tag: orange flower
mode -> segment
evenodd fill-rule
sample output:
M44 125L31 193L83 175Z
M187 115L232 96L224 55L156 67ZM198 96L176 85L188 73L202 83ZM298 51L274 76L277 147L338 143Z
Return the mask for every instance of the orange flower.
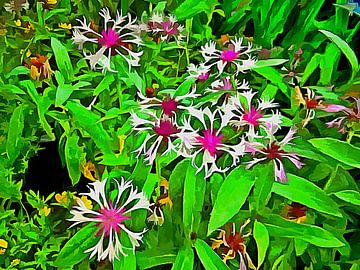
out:
M47 57L45 56L38 55L37 57L31 57L30 60L31 61L30 68L30 75L32 79L37 80L37 79L41 80L50 78L53 72L51 69L49 62Z
M84 176L88 179L92 181L96 181L98 178L98 176L95 165L89 160L89 161L85 162L87 163L83 165L82 170Z
M290 205L287 205L285 211L286 212L285 215L286 219L293 221L297 223L304 223L306 219L306 213L308 209L308 208L303 205L302 205L298 203L294 202Z

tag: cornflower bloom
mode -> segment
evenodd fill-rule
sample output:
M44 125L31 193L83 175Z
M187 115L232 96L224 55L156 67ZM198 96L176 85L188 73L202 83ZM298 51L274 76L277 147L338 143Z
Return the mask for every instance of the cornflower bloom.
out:
M83 20L77 19L78 22L80 22L80 26L73 26L73 43L78 45L81 50L85 42L91 42L99 45L100 49L94 54L88 54L84 51L85 58L89 60L91 68L95 69L98 64L103 67L103 72L106 69L115 72L110 66L110 60L112 55L118 54L126 60L129 66L129 70L133 66L139 66L140 55L141 56L143 52L134 52L132 49L134 45L141 45L141 40L137 31L137 27L135 23L136 19L132 20L130 14L123 16L118 11L115 20L111 18L109 10L106 7L100 10L99 14L104 20L104 28L101 32L101 34L93 30L90 22L89 24L84 16Z
M189 72L189 77L192 78L196 78L199 82L205 81L209 78L210 74L210 68L202 63L198 65L191 63L187 69L188 74Z
M351 128L354 124L360 126L360 98L355 98L354 96L355 103L353 107L352 108L348 108L344 106L340 105L334 105L336 104L329 105L325 108L323 110L327 112L341 112L345 115L344 116L338 117L335 119L325 124L329 127L337 127L340 133L345 133L349 127Z
M262 161L268 160L272 160L274 164L274 170L275 180L283 183L287 182L287 178L282 160L286 158L292 162L300 170L304 164L300 162L300 158L294 153L286 153L283 149L294 137L295 129L290 129L286 136L284 137L282 141L278 142L275 138L271 130L268 130L268 136L269 141L267 145L258 142L252 141L246 143L246 152L251 153L254 158L248 164L246 168L248 169L254 165ZM256 153L258 153L263 157L255 158Z
M126 182L122 178L119 184L118 180L113 179L116 185L117 194L116 198L112 200L106 189L106 185L110 180L107 179L103 181L96 181L88 185L89 189L89 193L83 194L89 197L98 204L99 208L89 209L81 199L77 198L78 206L74 206L70 212L73 216L69 221L75 222L71 227L75 226L81 223L92 222L99 228L97 234L100 238L97 244L84 252L90 253L90 259L97 254L98 261L108 258L111 263L115 258L119 260L119 254L127 255L124 251L125 247L121 244L119 234L123 233L127 234L132 246L133 253L135 248L139 246L146 229L141 232L132 232L126 227L124 222L130 219L130 213L139 209L144 209L148 210L150 205L144 194L133 187L131 181ZM107 246L105 250L103 249L107 241Z
M8 12L10 13L15 12L20 12L22 9L27 10L29 9L29 4L27 0L11 0L4 4L4 9Z
M224 69L227 65L234 64L236 68L236 74L243 72L250 69L255 67L256 58L250 54L256 50L252 48L252 44L250 42L246 45L242 46L243 38L235 38L234 40L230 40L229 44L221 50L216 49L216 44L214 41L210 41L204 46L201 47L201 53L205 61L204 63L211 67L216 64L219 74L219 75L223 73Z
M133 112L131 113L132 121L132 125L134 130L143 132L148 131L145 138L143 142L138 149L134 150L138 157L139 156L145 153L145 160L151 165L155 159L156 155L159 151L160 147L167 149L161 154L164 155L172 151L177 151L178 145L174 143L175 139L179 138L178 134L182 132L180 128L176 122L176 114L173 118L165 117L158 117L155 113L148 111L144 112L144 114L151 118L150 120L141 118Z
M267 115L265 111L268 109L274 108L278 106L278 104L273 102L273 100L257 99L257 106L253 105L253 99L257 92L252 92L251 90L246 92L241 93L237 93L237 97L231 97L226 110L229 111L228 114L232 114L231 120L229 122L230 126L235 126L238 130L244 127L248 127L247 136L251 139L257 137L255 129L259 127L263 127L265 129L270 129L275 133L280 127L281 119L281 114L277 112Z
M235 223L232 223L232 228L229 230L227 227L228 224L225 225L225 230L220 229L219 236L215 239L210 239L213 240L212 249L219 249L222 253L224 264L228 260L234 259L238 254L240 258L239 263L239 270L247 270L246 264L251 269L256 269L256 268L246 250L245 239L249 237L251 233L243 234L244 229L250 222L250 218L239 228L241 229L237 232L235 227Z
M245 146L244 140L235 145L226 144L222 141L223 139L222 129L228 124L228 116L222 113L218 110L211 112L209 108L202 109L187 108L190 116L182 122L185 132L183 132L182 140L183 142L185 151L179 151L183 156L192 158L192 164L197 170L197 174L204 168L206 178L210 177L214 172L226 172L231 167L219 168L216 163L217 157L223 153L227 153L231 156L232 162L231 166L235 166L241 156L244 154ZM200 130L193 128L190 122L191 118L194 118L200 121L202 127ZM217 114L220 116L220 124L219 128L215 128L214 124L218 119L215 118ZM201 162L200 167L196 164L199 158L201 158Z
M177 22L176 17L172 15L166 16L160 13L156 12L154 13L153 13L148 22L147 27L147 31L149 31L153 33L158 40L167 41L167 42L171 40L173 38L178 44L184 37L184 27Z
M177 112L178 109L187 110L188 106L181 105L182 101L188 98L195 98L199 96L199 94L196 94L196 87L192 87L192 88L189 93L187 93L183 95L175 96L175 90L173 93L166 95L165 99L162 100L155 97L148 97L143 95L141 91L138 91L138 95L141 99L140 103L139 103L142 109L147 109L153 107L159 107L162 109L162 113L167 116L169 117L173 115Z

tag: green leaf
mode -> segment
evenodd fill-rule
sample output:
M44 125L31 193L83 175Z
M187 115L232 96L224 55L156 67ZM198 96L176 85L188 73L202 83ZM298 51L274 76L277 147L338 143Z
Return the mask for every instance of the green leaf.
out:
M255 220L254 227L253 235L256 242L258 254L258 267L256 268L259 268L263 262L264 262L267 250L269 246L269 235L265 225Z
M360 206L360 193L356 191L352 190L345 190L341 191L334 193L334 195L344 201L357 206Z
M8 157L10 161L10 163L13 163L20 153L20 152L22 145L22 135L24 127L24 105L20 105L19 107L15 108L15 109L10 119L8 130L6 145L6 149Z
M72 133L72 135L68 136L66 141L65 148L65 158L67 167L72 184L73 185L77 184L79 182L81 175L81 164L85 164L86 160L85 159L86 154L84 152L84 147L79 147L78 143L79 139L79 135L78 137L75 133Z
M113 269L122 270L136 270L136 257L134 253L131 252L126 255L128 256L121 256L119 260L115 258L114 262L113 263Z
M97 123L100 117L84 107L80 104L74 101L68 101L65 106L70 110L77 125L89 133L91 137L94 141L97 147L101 150L103 154L107 154L110 156L115 155L112 150L111 145L111 139L110 137L103 127L101 123Z
M6 178L2 177L0 177L0 187L1 185L0 192L0 198L6 200L8 199L20 201L22 197L21 186L22 188L22 181L15 183L7 181Z
M151 198L151 196L157 183L159 182L159 178L157 174L155 174L150 173L147 177L142 189L142 190L147 197L147 198Z
M70 58L68 54L68 51L64 45L57 39L53 37L51 37L51 46L54 53L56 62L60 72L61 72L67 82L71 82L71 81L73 77L73 69Z
M266 66L264 67L254 68L253 70L268 80L270 80L273 84L278 86L281 91L289 98L290 98L290 94L288 90L288 86L284 82L280 72L276 69L272 67Z
M254 172L256 172L256 176L254 185L254 189L253 196L255 199L255 208L257 212L262 212L271 196L271 192L274 181L274 172L273 163L271 162L265 165L256 165L254 168Z
M190 233L195 230L199 222L201 217L200 213L202 209L204 199L205 187L205 181L203 175L200 173L196 174L196 169L192 166L188 166L185 177L184 185L183 206L183 220L185 235L190 238Z
M110 85L115 81L114 75L111 73L107 73L105 77L103 79L97 86L94 91L94 94L92 94L96 96L98 95L106 89L109 89Z
M246 169L242 167L238 167L233 170L226 178L220 188L217 194L213 209L211 213L210 219L208 227L208 235L225 224L227 222L237 213L245 202L249 194L254 183L254 177L253 172Z
M328 231L322 228L313 225L305 224L301 224L286 220L281 217L277 215L269 215L264 223L270 235L274 237L280 237L301 239L312 244L316 246L327 248L337 247L341 247L346 244L343 243L332 234Z
M84 252L84 251L94 246L99 239L95 235L99 228L95 226L91 223L84 227L79 230L65 245L61 250L57 258L54 263L56 266L64 268L65 267L71 267L76 264L84 260L90 254Z
M175 9L174 13L178 20L183 20L194 16L199 13L204 12L208 14L210 14L213 9L217 4L218 6L218 1L216 0L186 0Z
M180 249L176 257L175 263L174 264L172 268L172 270L191 270L193 269L194 261L194 254L193 250L189 245L188 247L184 247Z
M288 183L284 184L277 182L274 183L272 190L275 193L291 200L297 202L314 209L322 213L338 217L342 217L337 204L320 188L311 182L303 178L288 173Z
M354 79L356 75L359 70L359 65L356 54L346 42L336 35L328 31L324 30L319 30L321 33L328 37L331 41L335 43L344 54L348 60L352 68L352 77L350 78Z
M255 67L257 68L264 67L275 66L280 65L290 60L287 59L270 59L266 60L259 60L255 63Z
M185 80L184 82L180 84L178 88L176 90L174 94L175 97L179 96L183 96L187 94L190 90L191 86L192 86L196 79L192 78Z
M136 255L137 263L140 269L152 269L150 268L160 265L167 264L171 264L175 263L176 255L175 251L171 250L167 250L156 248L153 249L148 249L142 252L136 252Z
M196 250L197 254L200 259L201 262L205 269L206 270L229 270L229 269L224 263L221 259L211 248L207 243L200 239L196 239L194 246Z
M346 142L341 141L333 138L317 138L313 139L310 139L309 142L320 151L325 154L352 167L360 168L360 148L354 146Z

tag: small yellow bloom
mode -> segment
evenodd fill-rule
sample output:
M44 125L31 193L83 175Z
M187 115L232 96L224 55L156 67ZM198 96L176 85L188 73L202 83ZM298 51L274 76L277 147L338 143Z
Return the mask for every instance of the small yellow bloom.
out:
M20 19L19 19L15 21L14 22L16 26L20 27L21 25L22 24Z
M64 23L59 23L58 26L63 29L69 30L72 29L72 25L69 23L70 24Z
M63 194L59 194L59 193L55 195L55 199L58 203L67 205L68 203L68 194L65 190L64 192L61 193Z
M244 38L250 42L253 42L254 40L255 39L251 36L252 37L246 37Z
M53 30L54 29L48 26L45 26L46 29L50 31L51 31Z
M83 170L83 175L88 179L93 181L97 181L96 180L98 177L95 166L89 159L89 162L88 160L84 166L83 164L82 172Z
M42 215L48 216L50 214L51 210L52 209L46 206L43 207L43 208L39 210L39 214Z
M57 0L49 0L45 2L49 5L56 5L57 4Z
M229 42L230 38L228 34L224 35L221 35L220 42L221 40L222 44L227 44L225 43Z
M83 195L82 195L80 199L82 200L80 201L83 201L86 207L87 208L91 210L93 208L92 201L87 198L87 196Z
M0 254L4 254L8 246L8 242L6 240L2 239L0 239Z
M12 267L13 266L19 265L20 261L20 259L14 259L11 263Z
M124 148L125 141L126 137L125 135L120 135L119 137L118 135L119 141L119 154L121 154Z
M28 23L28 25L24 30L24 31L27 35L30 31L35 30L34 25L32 23Z
M30 75L33 80L35 80L39 78L41 74L40 73L38 70L38 68L36 66L32 65L30 69Z

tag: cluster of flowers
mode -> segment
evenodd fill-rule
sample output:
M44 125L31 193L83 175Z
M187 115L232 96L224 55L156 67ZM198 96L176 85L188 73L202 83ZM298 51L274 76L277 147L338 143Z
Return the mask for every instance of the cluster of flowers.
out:
M144 155L146 162L152 164L158 156L172 153L192 160L192 165L197 168L197 173L203 171L206 179L216 172L224 172L240 164L242 158L247 155L247 169L257 163L269 160L273 161L275 181L287 182L283 159L287 159L300 169L303 165L296 153L285 152L285 147L295 137L296 128L291 128L280 141L275 137L282 128L282 116L278 109L279 105L266 97L254 98L258 93L252 90L245 79L239 80L242 74L256 67L256 48L241 38L231 40L224 40L220 46L214 41L210 41L201 48L203 62L197 65L191 63L187 70L192 85L187 93L176 91L160 91L156 97L152 91L138 92L140 110L131 113L133 130L146 134L142 144L134 151L139 155ZM128 182L115 180L117 195L115 200L110 200L108 184L109 180L93 182L90 187L90 193L84 194L99 205L90 210L82 200L78 199L78 205L71 212L74 225L85 222L94 222L99 228L100 241L86 252L91 252L91 257L97 254L99 261L107 257L112 261L121 254L127 255L119 239L119 231L124 231L128 236L134 250L139 244L145 231L132 233L123 223L130 218L129 213L138 209L145 209L152 212L148 220L160 225L165 221L160 206L164 204L172 204L168 192L168 182L162 181L161 186L165 189L152 208L147 198ZM100 15L104 20L104 29L100 32L84 19L79 21L81 26L74 26L73 40L82 50L85 42L97 43L100 48L94 55L84 48L84 54L92 69L98 68L115 72L111 66L111 57L117 53L126 60L130 68L138 65L142 51L134 51L134 46L142 45L141 32L146 30L157 42L173 40L180 43L184 29L173 16L166 17L157 13L153 14L146 23L137 24L135 19L118 13L113 20L108 9L102 9ZM328 127L338 127L341 132L345 132L350 122L360 123L360 100L356 99L356 107L352 109L339 105L332 104L324 106L311 91L300 101L309 112L306 119L311 120L314 116L314 109L320 109L332 113L343 113L344 115L328 123ZM242 232L248 221L236 233L235 228L228 231L222 231L213 244L214 249L221 248L226 251L224 260L231 259L239 253L241 269L245 269L245 259L250 268L254 265L246 251ZM234 135L229 136L230 129Z

